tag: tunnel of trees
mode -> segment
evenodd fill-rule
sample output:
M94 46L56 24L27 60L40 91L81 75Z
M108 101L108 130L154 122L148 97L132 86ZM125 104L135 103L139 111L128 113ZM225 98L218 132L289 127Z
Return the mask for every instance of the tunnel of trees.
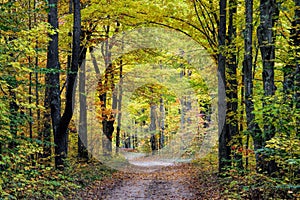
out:
M122 151L146 152L152 154L158 154L164 150L178 145L181 157L194 155L200 148L203 140L210 131L217 131L217 141L210 150L219 175L223 180L232 177L231 184L236 184L234 176L243 176L245 182L262 180L269 195L282 195L286 198L295 198L299 191L300 153L300 28L300 1L252 0L156 1L58 0L39 1L35 0L1 0L0 5L0 135L0 186L1 198L27 198L45 193L54 199L69 187L75 187L68 175L63 175L78 163L87 164L100 158L117 156ZM195 59L193 54L179 48L177 52L170 53L162 49L141 48L115 57L115 53L129 47L126 32L146 27L165 29L179 33L194 41L206 55ZM205 76L215 76L216 93L212 95L201 73L200 67L215 69ZM179 130L193 135L188 147L177 141ZM245 190L262 198L260 189L250 189ZM173 86L164 85L165 76L174 80ZM131 88L137 78L144 79L138 88ZM92 129L96 129L97 134L87 134ZM89 126L92 114L94 127ZM213 113L217 113L219 120L213 118ZM214 99L218 106L214 108ZM136 69L137 64L143 66ZM70 181L65 186L63 182ZM89 87L90 83L96 87Z

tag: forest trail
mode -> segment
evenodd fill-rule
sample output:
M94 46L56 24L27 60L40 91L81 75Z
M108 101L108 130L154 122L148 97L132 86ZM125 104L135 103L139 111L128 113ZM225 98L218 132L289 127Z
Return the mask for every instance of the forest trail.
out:
M189 163L175 163L171 164L161 163L151 160L146 160L142 161L138 161L139 165L129 165L131 172L118 171L112 175L112 176L101 181L97 181L78 193L72 199L98 199L117 200L122 199L126 200L133 199L153 199L157 200L164 199L220 199L217 178L213 174L207 175L201 174L201 168L199 174L199 166L197 167Z

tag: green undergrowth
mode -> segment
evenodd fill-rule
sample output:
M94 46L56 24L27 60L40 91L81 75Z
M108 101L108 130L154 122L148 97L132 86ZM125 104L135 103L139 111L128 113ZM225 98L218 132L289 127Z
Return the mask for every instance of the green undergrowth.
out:
M198 166L199 183L203 182L205 185L211 188L211 191L218 190L219 198L224 199L242 199L240 200L249 199L272 199L276 200L291 199L300 199L300 185L296 183L297 184L291 184L282 176L271 177L265 174L257 173L255 170L255 163L250 163L249 167L252 168L247 170L237 170L234 166L230 169L227 169L223 174L219 174L218 171L217 152L215 151L202 158L198 158L193 161L194 165ZM204 190L210 190L208 187ZM199 190L202 190L200 186Z
M114 171L97 161L81 162L74 160L70 160L64 171L55 170L54 167L50 166L39 165L28 168L23 168L18 171L13 171L15 173L1 172L1 178L0 199L40 199L38 200L47 199L65 199L65 197L74 194L79 189L83 188L93 181L98 180L111 175Z
M220 179L220 184L222 185L222 189L221 193L223 198L230 199L274 199L278 200L287 199L300 199L299 190L299 186L295 185L281 183L283 182L280 179L271 177L261 174L254 172L250 172L238 173L237 171L231 170L228 175L231 175Z

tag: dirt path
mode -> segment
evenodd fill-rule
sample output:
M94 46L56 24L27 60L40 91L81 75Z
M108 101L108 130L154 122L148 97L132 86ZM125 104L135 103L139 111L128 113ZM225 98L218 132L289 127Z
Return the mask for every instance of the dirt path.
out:
M173 166L171 167L163 168L161 170L149 173L129 174L127 176L118 187L114 188L113 191L107 193L103 198L106 199L195 199L195 191L191 191L187 184L188 181L188 177L186 177L186 172L184 175L181 169L182 166Z
M94 183L84 190L83 190L76 194L72 199L109 199L113 200L124 199L153 199L157 200L164 199L219 199L219 195L218 188L211 186L207 180L199 175L199 170L195 168L192 164L188 164L174 164L170 166L157 168L153 167L143 168L144 171L139 173L117 172L111 177ZM128 167L134 167L133 165Z

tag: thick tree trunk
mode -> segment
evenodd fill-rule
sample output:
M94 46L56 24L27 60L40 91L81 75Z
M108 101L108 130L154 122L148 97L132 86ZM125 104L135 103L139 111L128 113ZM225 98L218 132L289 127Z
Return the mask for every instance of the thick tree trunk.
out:
M49 77L47 76L50 76L46 74L45 81L46 86L45 90L45 94L44 105L45 109L43 117L43 128L42 132L43 144L43 158L46 158L51 156L51 144L50 146L51 140L51 115L50 102L50 98Z
M103 45L104 45L102 52L104 58L105 64L106 70L105 68L104 81L104 85L102 84L102 80L98 80L100 85L99 87L101 91L100 92L99 98L101 102L102 116L102 128L103 132L102 141L102 150L104 155L107 156L111 155L112 146L111 144L112 138L112 134L114 130L113 124L111 121L111 116L110 114L106 114L107 100L107 90L109 82L109 76L112 71L111 55L109 45L109 40L108 42L109 37L110 27L108 24L105 29L106 36L106 40Z
M79 82L79 102L80 106L79 123L78 142L78 157L81 158L88 160L87 141L88 143L87 136L87 109L86 90L86 71L85 62L81 60L82 64L80 65ZM81 57L85 59L85 55L83 56L81 56ZM85 48L86 47L81 47L81 49ZM85 51L83 53L87 51L85 49Z
M59 133L60 111L60 85L59 74L60 66L58 54L58 32L56 31L58 28L57 0L49 0L49 6L48 21L51 26L55 32L54 34L50 35L50 40L48 48L47 57L47 69L52 72L47 73L45 78L46 90L44 105L46 109L49 109L51 114L51 121L50 116L48 111L46 110L44 116L44 140L46 144L44 146L44 156L50 156L51 152L50 141L51 130L51 126L49 122L52 121L52 126L54 137L55 139Z
M160 132L159 143L159 147L161 150L164 146L165 140L165 136L164 132L165 128L165 110L164 101L162 97L160 99Z
M35 63L35 103L37 108L36 111L37 119L36 117L37 125L38 139L41 140L42 140L41 125L41 112L39 107L40 103L39 96L39 87L40 89L39 82L39 74L38 70L39 64L39 59L37 51L38 51L38 41L36 38L36 43L35 47L36 55L34 63ZM36 26L37 22L37 14L38 13L34 12L34 23ZM36 0L34 0L34 9L36 9L36 4L37 4Z
M33 137L33 115L32 108L29 108L29 135L32 140ZM29 74L29 97L28 102L30 106L32 103L32 88L33 82L32 80L33 74L31 71ZM29 58L29 66L31 63L31 59L29 56L28 60Z
M35 97L36 113L37 135L37 139L41 141L43 140L43 137L41 129L41 111L39 107L40 103L39 92L40 87L39 84L39 71L38 73L39 64L38 49L38 40L36 38L35 50L36 52L36 56L34 60L35 71L34 75L35 79ZM37 22L37 14L38 13L34 12L34 23L36 26ZM37 0L34 0L34 4L33 9L36 9L37 4ZM37 157L40 157L41 155L42 154L38 154Z
M55 154L56 152L55 163L56 167L63 169L64 167L64 160L67 156L68 144L68 126L73 115L74 93L76 80L79 66L80 48L81 25L80 6L80 0L73 0L74 9L74 13L73 36L72 60L70 72L68 72L67 77L66 96L66 100L64 112L59 123L59 130L54 138L55 145Z
M115 90L114 77L114 66L112 65L111 54L111 49L114 43L115 42L109 42L109 38L110 26L108 25L105 30L106 35L106 39L102 53L104 57L106 69L105 72L104 87L109 87L109 83L112 93L112 110L114 111L108 114L107 113L103 114L102 124L103 126L103 132L106 137L103 137L102 143L103 149L105 155L110 155L112 152L112 137L114 130L114 125L116 114L114 113L117 109L117 90ZM106 100L107 91L102 91L99 97L100 97L100 101L102 102L102 112L106 112ZM114 33L118 33L120 25L117 21L117 26ZM102 86L102 90L107 90L103 88ZM110 77L110 82L109 80Z
M245 100L246 111L247 125L247 129L249 133L252 136L254 144L254 149L256 150L262 148L262 133L258 125L255 121L255 116L253 112L254 110L254 104L252 100L253 94L253 84L252 69L253 67L252 62L253 58L252 53L252 46L253 38L252 40L253 28L253 0L245 0L246 14L246 25L244 43L245 41L245 52L243 64L244 70L244 78ZM257 168L261 168L262 162L260 153L256 153L256 162Z
M120 79L119 86L119 90L118 107L118 113L117 124L116 141L116 149L117 153L120 147L120 135L121 127L122 113L122 109L121 111L122 105L122 100L123 90L122 85L123 87L123 61L121 57L120 64L120 71L119 75Z
M257 31L257 35L260 49L263 63L263 84L264 92L265 96L274 96L276 88L274 82L274 76L275 54L275 35L273 29L275 25L275 17L277 17L277 6L275 0L267 0L269 1L262 0L260 6L260 19L261 21ZM265 140L268 140L272 138L274 134L274 127L269 125L265 125L264 129L266 137ZM267 115L267 113L264 114Z
M10 132L13 138L11 142L9 144L9 148L11 149L16 147L16 144L15 139L17 135L19 122L18 115L19 117L18 110L19 112L19 107L17 103L16 94L14 90L16 87L17 89L17 81L14 76L13 79L9 84L9 95L10 99L9 106L10 116L9 114L10 124Z
M100 70L97 61L96 57L93 52L93 47L89 47L89 50L90 54L94 69L95 70L98 81L97 91L99 92L99 97L98 95L100 102L102 97L102 95L101 97L102 87L102 81L100 73ZM96 152L99 152L101 143L98 140L96 136L92 135L91 139L90 137L91 142L96 139L96 140L92 146L92 149L89 150L92 152L94 152L94 148ZM102 110L102 106L103 106L102 104L101 108ZM93 154L94 156L94 153Z
M300 22L300 0L294 0L296 8L295 11L293 24L293 28L294 32L292 32L293 38L293 44L295 48L296 46L296 59L295 57L296 68L294 74L294 79L295 103L295 107L299 113L300 107L300 46L300 28L299 30ZM299 135L300 131L300 118L298 115L296 119L297 123L296 125L297 129L297 135Z
M226 59L224 49L225 49L226 29L226 15L227 1L225 0L220 0L220 13L219 30L218 41L219 45L218 66L218 84L219 88L218 93L218 107L219 128L218 126L219 132L219 153L218 151L219 159L219 173L222 173L226 167L230 166L229 159L230 161L230 148L227 146L228 142L229 142L225 124L226 124L226 122L223 124L221 119L224 118L226 110L226 99L225 91L222 91L222 88L226 85L225 80L226 82L225 71Z
M153 103L151 103L150 106L150 126L149 128L151 136L150 139L151 147L153 155L154 153L157 149L157 144L156 135L157 125L156 127L157 119L156 108L157 106Z
M299 49L300 41L300 31L298 27L299 27L300 23L300 0L294 0L295 5L294 18L292 22L292 27L290 30L290 39L289 46L290 44L289 57L292 58L289 63L285 66L283 70L284 74L284 79L283 88L285 96L284 99L285 103L289 104L289 110L286 112L293 112L294 106L299 109L300 105L299 100L299 94L300 86L299 88L300 81L299 83L300 74L299 76L300 70L299 66L300 47ZM285 118L287 121L287 125L293 121L293 116L291 115L286 115ZM289 134L290 133L289 128L289 126L283 126L285 127L281 127L285 132ZM299 122L299 120L295 121ZM299 127L299 125L295 127Z
M226 124L227 128L226 129L228 137L228 140L233 140L233 146L237 149L242 147L241 138L239 134L238 119L238 94L237 71L237 58L236 54L237 51L235 43L236 35L235 16L237 12L237 4L236 0L229 0L229 17L228 32L228 36L227 45L230 50L230 52L228 55L226 66L227 66L226 73L227 71L227 81L226 87L227 105ZM236 151L233 155L233 160L236 166L240 169L243 167L242 162L242 154Z
M257 36L261 53L263 65L263 85L265 98L266 97L274 96L276 88L274 82L274 76L275 54L275 41L276 37L274 31L275 23L278 17L279 13L276 2L276 0L260 0L260 24L257 30ZM264 115L264 134L262 147L266 144L266 141L270 140L275 134L275 127L272 125L270 125L270 120L275 117L270 113L265 112ZM276 171L276 165L274 160L269 161L265 161L263 166L261 166L263 171L267 171L270 175L271 174ZM263 107L270 106L273 102L266 99L263 104Z

